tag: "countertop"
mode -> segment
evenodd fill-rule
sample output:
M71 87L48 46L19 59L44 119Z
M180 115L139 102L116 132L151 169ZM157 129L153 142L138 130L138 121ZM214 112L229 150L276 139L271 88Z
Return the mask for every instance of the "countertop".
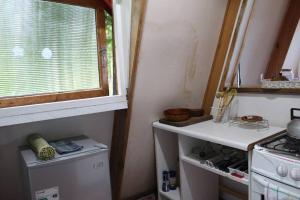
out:
M177 127L164 124L157 122L153 122L153 127L175 133L215 143L246 151L251 150L255 144L263 140L275 135L282 133L286 128L271 126L266 129L248 129L230 125L229 123L216 123L211 120L203 122L183 127Z

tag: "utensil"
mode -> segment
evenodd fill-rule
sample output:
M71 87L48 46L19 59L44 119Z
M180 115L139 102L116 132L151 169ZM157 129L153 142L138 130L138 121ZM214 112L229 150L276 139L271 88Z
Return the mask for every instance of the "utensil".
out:
M300 139L300 116L295 116L294 113L295 110L300 111L300 109L298 108L291 108L291 120L288 124L287 127L288 135L293 138L298 139Z
M235 89L231 89L226 93L227 95L226 96L226 100L224 104L226 107L229 106L233 99L237 94L237 90Z
M219 102L217 110L216 116L214 121L216 122L220 122L222 119L224 115L224 114L229 106L236 95L237 94L237 90L235 89L229 89L223 92L218 92L216 95L216 96L219 100Z

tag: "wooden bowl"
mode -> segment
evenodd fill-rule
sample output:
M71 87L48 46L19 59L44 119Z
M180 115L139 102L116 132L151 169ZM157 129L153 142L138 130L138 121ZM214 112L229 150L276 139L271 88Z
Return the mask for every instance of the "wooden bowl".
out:
M202 109L190 109L190 116L193 117L200 117L204 115L204 110Z
M168 121L177 122L188 120L190 117L190 110L185 108L175 108L173 109L168 109L164 111L164 114L166 118Z

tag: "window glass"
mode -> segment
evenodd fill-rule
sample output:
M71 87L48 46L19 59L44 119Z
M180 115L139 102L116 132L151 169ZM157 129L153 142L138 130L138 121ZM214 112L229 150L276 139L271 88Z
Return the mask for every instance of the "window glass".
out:
M94 9L77 6L38 0L1 0L0 15L0 97L20 96L38 94L97 89L101 87L99 69L97 49L96 22L96 14Z
M107 57L107 64L108 72L109 90L109 94L112 95L117 93L116 88L116 79L114 79L116 71L114 67L114 52L113 33L113 17L107 12L105 12L105 17L106 35L106 39Z

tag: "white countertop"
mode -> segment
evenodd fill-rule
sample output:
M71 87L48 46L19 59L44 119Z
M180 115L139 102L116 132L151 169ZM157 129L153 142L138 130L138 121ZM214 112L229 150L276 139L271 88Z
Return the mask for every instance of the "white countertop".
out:
M254 144L264 139L268 138L281 132L285 130L285 128L271 126L267 129L259 129L261 130L253 129L249 129L243 128L236 126L230 126L229 123L215 123L211 120L203 122L183 127L177 127L164 124L157 122L153 122L153 127L172 132L203 140L235 148L246 151L251 150Z

